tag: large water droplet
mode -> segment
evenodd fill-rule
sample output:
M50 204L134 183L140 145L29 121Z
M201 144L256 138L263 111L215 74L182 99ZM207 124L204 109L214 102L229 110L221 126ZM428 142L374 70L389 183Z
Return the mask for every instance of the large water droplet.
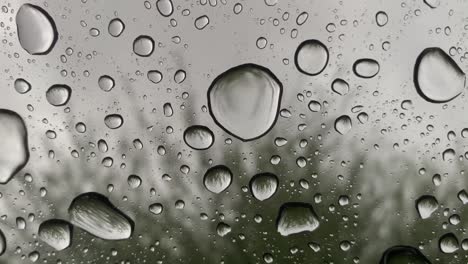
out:
M348 133L351 130L352 126L352 122L350 117L346 115L342 115L335 120L335 125L334 123L335 130L339 133L343 135Z
M230 134L244 141L252 140L260 137L268 132L273 126L276 121L279 112L282 89L282 85L272 72L263 67L252 64L245 64L230 69L217 77L211 85L208 91L208 101L210 112L216 123Z
M212 192L217 194L222 192L228 188L232 182L232 173L229 168L223 165L217 165L208 169L204 176L203 182L206 189Z
M0 153L0 183L3 184L7 183L15 174L25 166L29 158L28 144L27 137L27 132L25 124L22 118L16 113L12 111L4 109L0 109L0 149L2 150Z
M416 208L421 218L424 219L428 218L437 210L439 205L438 202L434 196L426 195L422 196L416 200Z
M321 42L312 38L311 40L307 40L301 43L298 47L295 54L295 64L299 71L307 75L313 76L319 74L326 68L329 58L329 53L327 47Z
M253 176L250 181L249 185L253 196L257 199L261 201L266 200L273 196L276 193L279 181L278 180L277 176L271 173L261 173Z
M69 100L71 96L72 91L70 87L64 84L58 84L51 86L46 92L46 98L49 103L54 106L62 106L66 104Z
M456 236L452 233L446 233L448 234L444 234L439 240L439 246L440 250L444 253L449 254L456 252L459 248L459 242Z
M277 230L281 235L286 236L303 232L308 231L310 232L313 231L319 227L319 219L314 210L311 204L304 203L286 203L281 206L277 220Z
M111 129L116 129L122 126L124 122L124 120L121 115L117 114L109 114L111 115L107 115L104 119L104 122L107 127Z
M38 6L30 4L23 4L18 11L16 15L16 20L18 36L20 44L29 54L36 55L40 55L49 53L56 43L58 34L54 21L45 10Z
M7 246L6 238L5 237L2 230L0 230L0 256L2 256L6 250Z
M184 135L184 140L187 145L192 148L196 150L204 150L210 148L214 142L214 135L212 131L208 128L204 126L196 125L189 127L185 130Z
M39 238L55 249L59 251L69 247L71 245L72 231L72 225L66 221L57 219L53 219L42 222L40 225L38 232Z
M125 29L125 25L122 20L118 19L120 18L116 18L114 19L113 19L109 22L108 29L109 34L114 37L118 37L122 34Z
M408 246L393 246L384 252L380 261L380 264L430 264L430 262L418 249Z
M133 231L134 224L132 220L113 205L108 199L108 198L98 193L91 192L79 195L73 200L68 210L71 223L78 227L79 227L97 237L108 240L117 240L126 239L130 237Z
M145 35L141 35L135 39L133 43L133 49L134 53L138 55L143 57L147 57L151 55L153 53L154 47L154 40L150 37Z
M159 12L161 15L166 17L170 16L173 12L173 4L171 0L158 0L156 3L157 8Z
M353 65L353 71L358 77L365 78L371 78L375 76L379 73L380 67L379 63L373 59L365 58L364 59L360 59L356 61Z
M445 53L441 48L427 48L419 55L416 61L414 71L414 83L419 94L425 99L431 102L438 103L448 102L458 96L463 91L465 84L465 74L453 60L450 56Z
M17 92L21 94L24 94L30 91L31 89L31 84L27 81L25 79L19 78L17 79L16 79L14 83L14 87Z

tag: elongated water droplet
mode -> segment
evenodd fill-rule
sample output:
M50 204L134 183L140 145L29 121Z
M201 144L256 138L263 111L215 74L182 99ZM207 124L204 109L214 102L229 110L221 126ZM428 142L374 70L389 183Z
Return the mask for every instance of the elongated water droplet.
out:
M307 12L303 12L299 14L296 20L297 25L299 25L299 26L304 24L307 20L309 15Z
M4 109L0 109L0 149L2 150L0 153L0 184L5 184L19 171L25 166L29 158L27 132L25 124L22 118L16 113L12 111Z
M125 25L122 20L118 18L114 18L109 22L108 29L109 34L114 37L118 37L122 34L125 29Z
M72 91L70 87L64 84L57 84L52 86L47 90L46 94L46 98L49 103L54 106L62 106L68 103L69 100L71 96Z
M307 40L301 43L298 47L295 54L295 63L298 70L302 73L312 76L320 74L326 67L329 59L329 53L327 47L321 42L312 38L311 40Z
M30 91L31 89L31 84L27 81L25 79L19 78L17 79L16 79L14 83L14 87L17 92L21 94L24 94Z
M115 84L114 79L111 77L107 75L102 75L104 76L99 77L98 84L101 90L106 91L104 92L108 92L110 91L114 88Z
M217 124L230 134L244 141L252 140L260 137L267 133L273 126L276 121L280 107L280 103L282 91L282 85L276 77L267 68L252 64L245 64L230 69L217 77L211 85L208 91L208 100L210 113Z
M173 109L170 103L165 103L163 106L163 112L166 117L171 117L173 114Z
M378 11L380 12L377 12L375 17L377 25L381 27L385 26L388 22L388 17L386 13L382 11Z
M456 236L452 233L446 233L448 234L444 234L439 240L439 246L440 250L444 253L449 254L456 252L459 248L459 242Z
M353 72L354 72L356 76L363 78L371 78L375 76L379 73L380 69L380 66L378 62L372 59L366 58L362 59L360 59L356 61L353 65Z
M36 55L40 55L49 53L56 43L58 35L55 23L48 13L45 10L38 6L30 4L23 4L18 11L16 15L16 20L18 36L20 44L29 54Z
M311 204L304 203L287 203L282 205L279 211L277 222L277 230L282 236L286 236L299 233L308 231L311 232L319 227L319 219L314 210Z
M429 260L417 249L413 247L407 246L393 246L384 252L380 261L380 264L431 264Z
M421 218L424 219L428 218L437 210L439 205L437 199L433 196L428 195L424 195L422 196L416 200L416 208Z
M150 37L145 35L141 35L135 39L133 43L133 49L134 53L138 55L143 57L147 57L151 55L153 53L154 47L154 40Z
M183 82L185 80L186 76L186 72L183 70L179 70L175 73L174 77L174 81L179 84Z
M111 129L116 129L122 126L124 122L124 120L121 115L117 114L109 114L111 115L107 115L104 119L104 122L107 127Z
M68 248L71 244L72 234L72 225L66 221L58 219L53 219L42 222L39 227L38 234L40 239L58 251Z
M134 224L132 220L113 205L108 199L108 198L98 193L91 192L79 195L73 200L68 210L71 223L99 238L109 240L117 240L126 239L130 237L133 231Z
M335 130L339 133L343 135L348 133L351 130L352 126L352 122L350 117L346 115L342 115L335 120L335 125L334 123Z
M331 85L332 91L333 91L339 95L346 95L349 91L349 84L345 81L342 79L336 78L332 83L332 87Z
M206 189L212 192L217 194L222 192L228 188L231 185L232 181L232 173L229 168L223 165L218 165L208 169L204 176L203 182Z
M214 142L214 135L212 131L208 128L204 126L196 125L189 127L185 130L184 135L184 140L187 145L192 148L196 150L204 150L210 148Z
M459 67L452 58L439 48L427 48L419 55L416 61L414 71L414 83L419 94L428 101L436 103L441 103L450 101L459 95L463 91L465 84L465 74Z
M0 256L1 256L5 253L7 246L7 244L5 236L2 230L0 230Z
M279 182L277 176L271 173L261 173L253 176L250 181L249 185L253 196L257 199L261 201L262 201L266 200L270 198L276 193L278 186Z
M204 29L209 23L210 21L208 17L209 16L204 15L199 17L195 20L194 24L197 29L200 30Z
M166 17L170 16L173 12L173 4L171 0L157 0L156 5L159 12L162 16Z

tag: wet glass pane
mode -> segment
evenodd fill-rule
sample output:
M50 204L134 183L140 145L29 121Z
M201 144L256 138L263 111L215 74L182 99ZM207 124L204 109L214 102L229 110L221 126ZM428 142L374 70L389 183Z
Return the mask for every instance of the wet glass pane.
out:
M278 263L451 264L468 262L467 210L468 186L466 174L468 131L466 87L468 11L467 1L417 0L390 1L210 0L153 0L149 1L102 0L60 1L1 1L1 36L0 157L0 263L27 263Z

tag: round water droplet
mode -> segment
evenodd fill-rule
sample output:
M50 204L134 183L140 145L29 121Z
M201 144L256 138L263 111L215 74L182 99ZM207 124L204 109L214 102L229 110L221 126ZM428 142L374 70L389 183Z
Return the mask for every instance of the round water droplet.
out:
M72 225L66 221L57 219L53 219L42 222L39 227L38 234L40 239L58 251L68 248L71 244L72 232Z
M162 73L156 70L151 70L147 72L147 79L156 84L162 81L163 77Z
M418 249L408 246L393 246L384 252L380 261L380 264L430 264L430 262Z
M208 91L208 102L211 115L217 124L230 134L244 141L252 140L260 137L267 133L273 126L276 121L280 107L280 103L282 91L282 85L276 77L267 68L252 64L245 64L230 69L217 77L211 85Z
M68 103L69 100L71 96L72 91L70 87L66 85L62 84L57 84L52 86L47 90L46 94L46 98L49 103L54 106L62 106Z
M156 5L159 12L162 16L166 17L170 16L173 12L173 4L171 0L157 0Z
M197 29L200 30L204 29L209 23L210 22L208 16L204 15L199 17L195 20L194 24Z
M24 94L30 91L31 89L31 84L27 81L25 79L19 78L17 79L16 79L14 83L14 87L17 92L21 94Z
M377 25L381 27L385 26L388 22L388 17L386 13L382 11L378 11L380 12L377 12L375 17Z
M332 87L331 85L332 91L333 91L339 95L344 96L342 95L346 95L349 91L349 84L345 81L342 79L336 78L332 83Z
M281 206L279 212L277 219L276 226L277 224L277 230L282 236L286 236L299 233L308 231L311 232L319 227L319 219L312 206L312 205L305 203L286 203Z
M29 158L28 142L26 126L22 118L16 113L12 111L4 109L0 109L0 149L2 150L0 153L0 184L5 184L19 171L25 166Z
M298 70L302 73L312 76L320 74L326 67L329 59L329 53L327 47L321 42L312 38L311 40L307 40L301 43L298 47L295 54L295 63Z
M183 70L179 70L175 73L174 77L174 81L178 84L182 83L185 80L186 76L186 72Z
M203 182L206 189L210 191L211 192L218 194L222 192L228 188L232 182L232 173L229 168L223 165L218 165L208 169L204 176Z
M414 70L414 83L419 94L428 101L438 103L448 102L456 97L463 91L465 84L465 74L459 67L452 58L439 48L427 48L417 58Z
M121 115L117 114L111 114L109 115L108 115L104 118L104 122L107 127L111 129L115 129L119 128L123 125L124 121L124 120Z
M268 42L266 38L262 37L259 37L256 42L256 46L260 49L264 49L266 46Z
M422 219L426 219L430 217L438 208L439 205L437 199L433 196L428 195L424 195L422 196L416 200L416 208L418 212L418 213Z
M132 234L134 224L132 220L113 205L108 198L98 193L91 192L79 195L74 199L68 209L71 223L76 226L86 231L99 238L107 240L115 240L128 239Z
M456 236L452 233L446 233L448 234L444 234L439 240L439 246L440 250L444 253L449 254L456 252L459 248L459 242Z
M378 62L372 59L366 58L362 59L360 59L356 61L353 65L353 72L354 72L356 76L363 78L371 78L375 76L379 73L380 69L380 66Z
M127 180L127 182L130 187L130 188L135 189L141 186L142 181L140 177L136 175L130 175Z
M149 211L154 214L157 215L161 214L163 211L163 205L159 203L154 203L149 206Z
M166 117L171 117L173 114L173 109L170 103L165 103L163 106L163 112Z
M133 43L133 49L134 53L138 55L143 57L147 57L151 55L153 53L154 47L154 40L150 37L145 35L141 35L135 39Z
M251 179L249 184L252 195L257 199L261 201L266 200L270 198L276 193L278 186L279 182L277 176L271 173L261 173L253 176Z
M30 4L23 4L19 9L16 15L17 33L20 44L29 54L36 55L40 55L49 53L56 43L58 34L55 23L48 13L45 10L38 6Z
M214 135L212 131L208 128L204 126L196 125L189 127L185 130L184 135L184 140L187 145L192 148L196 150L204 150L210 148L214 142Z
M309 110L313 112L319 112L321 110L322 106L320 102L313 100L311 100L308 105Z
M110 91L114 88L115 84L114 79L111 77L107 75L102 75L104 76L99 77L98 84L102 91L108 92Z
M117 18L113 19L109 22L108 29L109 34L114 37L118 37L122 34L125 29L125 25L121 19Z
M335 120L335 125L334 123L335 130L339 133L343 135L348 133L351 130L352 126L352 122L350 117L346 115L342 115Z

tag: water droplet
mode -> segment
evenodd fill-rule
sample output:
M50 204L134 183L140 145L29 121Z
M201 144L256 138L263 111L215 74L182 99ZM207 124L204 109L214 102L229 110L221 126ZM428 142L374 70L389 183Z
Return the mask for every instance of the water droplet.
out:
M311 232L319 227L319 219L314 210L311 204L303 203L286 203L281 206L277 220L277 230L282 236L286 236L299 233L308 231Z
M371 78L375 76L379 73L380 69L380 66L378 62L372 59L366 58L362 59L360 59L356 61L353 65L353 72L354 72L356 76L363 78Z
M426 195L422 196L416 200L416 208L419 214L422 219L426 219L430 217L438 208L439 205L438 202L434 196Z
M186 78L186 72L183 70L179 70L175 73L174 77L174 81L178 84L182 83Z
M162 73L159 71L155 70L151 70L147 72L147 79L156 84L162 81L163 77Z
M159 12L162 16L166 17L170 16L173 12L173 4L171 0L157 0L156 5Z
M231 226L223 222L220 222L217 226L216 230L217 234L221 237L223 237L229 233L231 232Z
M16 20L18 36L20 44L29 54L36 55L40 55L49 53L56 43L58 34L54 21L45 10L38 6L30 4L23 4L19 9L16 15Z
M40 257L40 256L39 252L35 251L34 251L29 254L28 255L29 260L32 262L36 262Z
M335 130L339 133L343 135L348 133L351 130L352 126L352 122L350 117L346 115L342 115L335 120L335 125L334 123Z
M114 18L109 22L108 29L109 34L114 37L118 37L122 34L125 29L125 25L122 20L118 18Z
M333 91L339 95L344 96L342 95L346 95L349 91L349 84L345 81L342 79L336 78L332 83L332 87L331 85L332 91Z
M418 249L408 246L393 246L384 252L380 261L380 264L430 264L430 262Z
M163 210L163 205L159 203L154 203L149 206L149 211L154 214L157 215L161 214L162 213L164 209Z
M267 68L252 64L245 64L230 69L217 77L211 85L208 91L208 102L211 115L217 124L230 134L244 141L252 140L261 137L271 129L275 123L279 112L282 89L282 85L276 77Z
M298 70L302 73L312 76L320 74L326 67L329 59L329 53L327 47L321 42L312 38L311 40L307 40L301 43L298 47L295 54L295 63Z
M163 112L166 117L171 117L173 114L173 109L170 103L165 103L163 106Z
M124 121L124 120L121 115L117 114L111 114L109 115L108 115L104 118L104 122L107 127L111 129L115 129L119 128L123 125Z
M238 3L236 3L233 8L233 12L236 14L238 14L242 12L243 8L242 4Z
M0 149L2 150L0 154L0 184L5 184L19 171L25 166L29 158L27 132L25 124L22 118L16 113L12 111L4 109L0 109Z
M297 25L301 26L302 25L307 21L309 14L307 12L303 12L299 14L296 20Z
M86 231L99 238L107 240L117 240L126 239L130 237L133 231L134 224L132 220L113 205L108 198L98 193L91 192L79 195L73 200L68 210L71 223L76 226Z
M141 35L135 39L133 43L133 49L134 53L138 55L143 57L147 57L151 55L153 53L154 47L154 40L150 37L145 35Z
M187 145L192 148L196 150L204 150L210 148L214 142L214 135L212 131L208 128L204 126L196 125L187 128L184 133L184 140Z
M66 221L58 219L53 219L42 222L39 227L38 234L40 239L58 251L68 248L71 244L72 232L72 225Z
M266 38L262 37L259 37L256 42L256 46L260 49L264 49L266 46L268 42Z
M448 161L451 162L455 160L456 158L456 154L454 149L448 148L450 149L446 149L442 154L442 157L444 161Z
M209 168L204 176L203 182L206 189L210 191L211 192L218 194L222 192L228 188L231 185L232 181L232 173L229 168L223 165L219 165Z
M277 176L271 173L259 173L261 174L257 174L252 177L249 184L252 195L257 199L261 201L262 201L266 200L270 198L276 193L279 182Z
M99 77L98 84L101 90L106 91L104 92L108 92L110 91L114 88L115 84L114 79L111 77L107 75L102 75L104 76Z
M204 29L209 23L210 22L208 16L204 15L199 17L195 20L194 24L197 29L200 30Z
M105 140L100 139L98 142L98 149L102 152L104 153L108 151L108 146Z
M62 84L58 84L51 86L46 92L46 98L49 103L54 106L62 106L68 103L69 100L71 96L72 91L70 87L66 85Z
M14 83L14 87L17 92L21 94L24 94L30 91L31 89L31 84L27 81L25 79L19 78L17 79L16 79Z
M381 27L385 26L388 22L388 17L386 13L382 11L378 11L380 12L377 12L375 17L377 25Z
M431 8L435 8L439 6L440 4L440 0L424 0L424 4L425 3Z
M275 6L278 2L280 0L264 0L266 5L269 6Z
M0 256L2 256L6 250L7 246L7 244L5 236L2 230L0 230Z
M135 189L141 186L142 181L140 177L136 175L130 175L127 180L127 182L130 187L130 188Z
M459 248L459 242L456 236L452 233L446 233L448 234L444 234L439 240L439 246L440 250L444 253L449 254L456 252Z
M445 53L441 48L427 48L417 58L414 70L414 83L419 94L428 101L438 103L448 102L456 97L463 91L465 84L465 74L453 60L450 56Z

